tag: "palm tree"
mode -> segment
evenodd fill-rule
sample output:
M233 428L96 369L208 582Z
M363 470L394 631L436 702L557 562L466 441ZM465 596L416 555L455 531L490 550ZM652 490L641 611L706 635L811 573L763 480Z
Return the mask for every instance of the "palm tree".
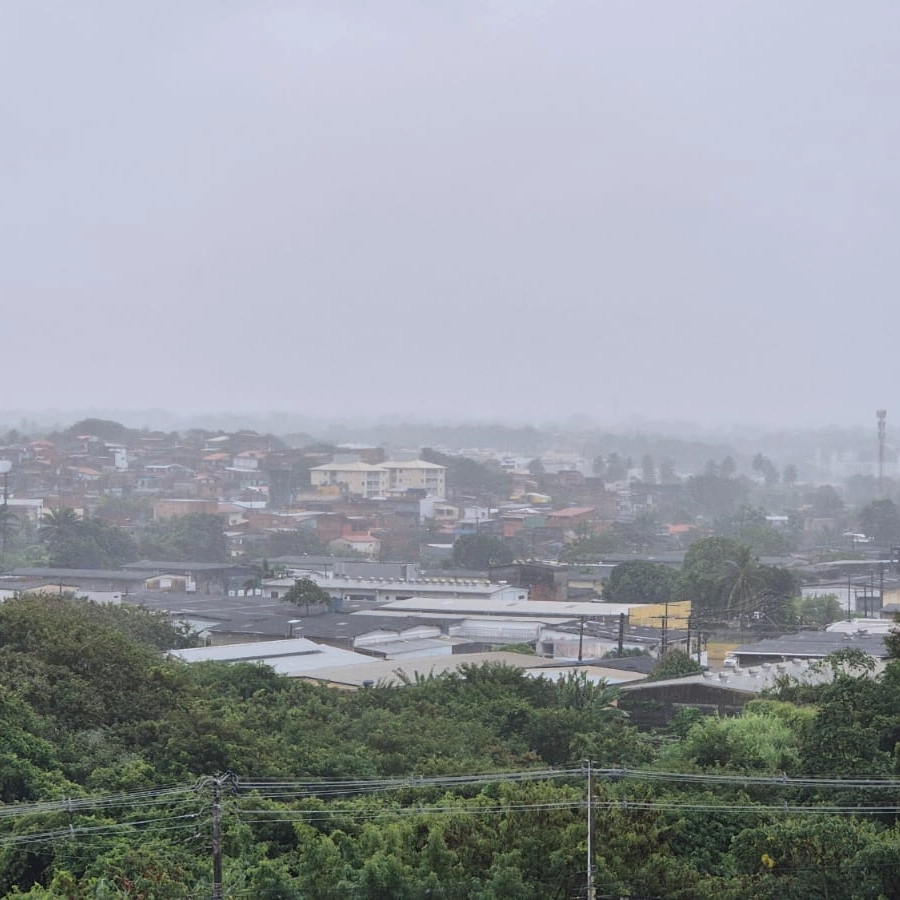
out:
M51 510L43 514L40 529L40 538L41 542L51 547L56 545L70 535L81 521L74 509L65 507L55 510Z
M766 585L758 558L749 546L743 545L737 551L734 558L725 561L726 569L720 583L725 609L732 612L744 613L751 612L755 602Z

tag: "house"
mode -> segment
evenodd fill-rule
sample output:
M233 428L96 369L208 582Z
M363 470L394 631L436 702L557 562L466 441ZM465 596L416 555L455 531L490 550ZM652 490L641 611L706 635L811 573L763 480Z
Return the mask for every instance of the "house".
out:
M596 510L592 507L570 507L552 511L546 514L546 527L559 530L568 535L574 535L580 528L584 528L596 518Z
M156 499L153 504L153 515L154 521L158 521L200 514L215 515L219 512L219 503L215 500L208 500L189 498Z
M338 553L350 551L374 560L380 555L381 541L377 538L370 535L356 534L347 534L330 541L328 547Z

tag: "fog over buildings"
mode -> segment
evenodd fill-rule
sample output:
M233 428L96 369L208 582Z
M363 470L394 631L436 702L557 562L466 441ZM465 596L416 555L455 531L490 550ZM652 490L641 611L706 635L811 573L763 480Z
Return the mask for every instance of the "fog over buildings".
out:
M871 423L874 409L891 405L898 325L900 202L900 41L894 4L881 2L542 2L319 4L304 2L5 3L0 10L0 280L4 410L162 408L177 414L283 410L333 417L408 414L433 419L560 420L579 412L606 424L640 419L771 426Z

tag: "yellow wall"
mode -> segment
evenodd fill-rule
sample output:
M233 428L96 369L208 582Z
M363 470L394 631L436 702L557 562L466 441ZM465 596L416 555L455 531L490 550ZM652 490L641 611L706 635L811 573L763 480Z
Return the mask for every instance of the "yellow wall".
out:
M629 615L629 623L633 625L646 626L661 628L667 612L665 604L652 604L647 606L632 610ZM691 601L686 601L668 603L668 628L687 628L689 617L691 613Z

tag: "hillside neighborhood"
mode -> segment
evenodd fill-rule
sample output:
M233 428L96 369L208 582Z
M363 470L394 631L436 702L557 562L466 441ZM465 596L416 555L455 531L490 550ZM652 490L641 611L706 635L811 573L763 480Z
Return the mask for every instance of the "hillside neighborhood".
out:
M422 667L428 659L525 645L540 658L573 664L633 652L657 658L678 647L703 665L722 664L732 648L840 620L868 619L868 633L900 606L900 582L889 536L893 518L900 523L893 501L876 498L854 513L833 486L803 484L789 465L782 476L762 453L750 460L750 476L740 475L731 457L688 475L646 456L638 466L614 452L591 460L552 451L528 461L500 448L471 455L423 449L389 452L378 446L331 446L303 438L295 442L253 432L165 434L133 430L107 420L85 420L62 432L30 440L11 433L0 454L5 465L2 597L44 591L138 604L172 614L212 645L295 638L334 643L333 622L345 621L338 645L351 651L364 646L386 659L404 657ZM687 573L707 547L734 556L715 565L744 565L743 580L726 599ZM320 602L292 614L281 601L299 578L321 588Z

